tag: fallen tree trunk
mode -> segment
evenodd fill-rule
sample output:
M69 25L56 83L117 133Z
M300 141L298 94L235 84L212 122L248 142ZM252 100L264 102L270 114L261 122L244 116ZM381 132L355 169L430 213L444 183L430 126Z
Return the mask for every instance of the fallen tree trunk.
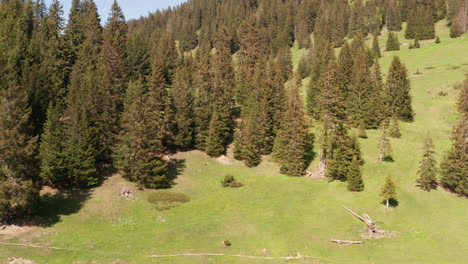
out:
M351 241L345 240L332 239L330 240L334 243L343 244L353 245L351 244L364 244L364 242L362 241Z
M363 212L362 216L359 215L347 207L343 205L343 207L347 210L354 216L366 224L368 228L370 238L372 238L374 234L378 234L385 233L385 231L384 230L380 230L377 226L372 220L368 214L364 213Z

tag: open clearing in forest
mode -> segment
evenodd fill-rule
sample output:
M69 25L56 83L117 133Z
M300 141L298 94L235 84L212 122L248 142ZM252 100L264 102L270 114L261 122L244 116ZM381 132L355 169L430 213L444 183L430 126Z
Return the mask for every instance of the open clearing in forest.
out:
M385 52L380 64L385 74L393 55L399 55L408 68L412 80L414 107L416 114L414 123L401 124L402 139L392 139L395 162L380 164L376 161L378 156L377 143L378 131L368 131L369 138L360 141L365 161L364 171L365 191L361 193L351 193L346 190L346 183L304 178L293 178L278 174L278 167L267 156L260 166L250 169L229 157L221 160L211 159L200 151L183 152L176 155L182 170L173 189L188 194L192 201L166 211L157 211L154 205L147 202L146 197L151 191L140 191L117 175L108 178L101 187L88 191L73 191L65 195L48 195L40 212L41 227L30 228L13 236L0 233L0 242L45 246L50 248L35 248L1 244L0 249L0 261L13 257L24 257L42 263L282 263L358 263L362 264L381 263L467 263L468 225L467 200L441 190L425 192L415 187L416 173L421 154L422 141L428 132L432 134L439 160L450 146L449 135L456 119L455 108L457 91L452 86L463 80L468 68L468 37L450 39L443 20L437 24L437 34L443 43L437 45L433 41L423 42L420 49L409 50L405 45L399 52ZM356 211L368 213L381 228L396 232L392 238L367 240L360 235L365 232L364 225L343 209L342 204ZM396 183L399 206L387 210L380 202L379 191L387 175L391 175ZM228 172L244 183L244 188L221 188L220 181ZM220 254L266 257L297 256L298 253L318 258L282 259L244 259ZM349 246L330 243L331 238L347 240L364 240L366 244ZM221 255L199 256L191 255L163 258L147 258L152 255L173 255L205 252ZM134 198L126 199L119 196L121 186L131 186ZM293 57L296 64L304 50L293 49ZM222 247L220 242L227 239L233 243L229 248ZM380 38L381 50L385 49L386 34ZM399 36L400 42L410 42L403 39L403 31ZM49 247L72 249L76 250L55 250ZM316 159L311 165L311 170L317 163ZM267 249L267 255L262 254L262 249ZM441 90L448 96L439 96ZM420 75L413 74L419 69Z

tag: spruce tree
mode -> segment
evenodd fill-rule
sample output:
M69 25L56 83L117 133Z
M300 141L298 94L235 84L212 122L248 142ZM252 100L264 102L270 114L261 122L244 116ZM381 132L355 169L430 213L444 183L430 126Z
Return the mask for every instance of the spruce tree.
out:
M308 134L304 118L304 113L302 104L302 100L300 97L297 85L298 84L292 83L288 86L287 91L285 109L281 123L274 145L274 156L280 166L281 173L291 176L300 176L304 175L306 167L305 160L305 152L310 142L307 142Z
M407 69L398 56L395 56L390 67L387 77L386 85L384 91L384 103L387 117L395 116L399 119L408 122L412 122L414 118L414 113L412 108L412 104L411 89L410 81L407 75Z
M437 189L437 174L438 172L437 167L437 163L434 157L435 153L434 149L434 145L431 137L429 135L425 140L424 144L422 160L421 160L418 172L419 178L416 180L417 186L423 190L429 191L433 189Z
M394 33L390 31L388 34L388 36L386 44L386 51L393 51L400 50L400 45L398 40L398 36Z
M347 176L347 188L349 191L356 192L362 192L364 189L364 183L362 177L362 173L361 168L359 162L356 158L354 158L349 168L349 170Z
M468 156L466 136L468 129L467 123L468 117L468 81L465 81L461 88L458 107L459 111L461 115L457 123L454 127L452 134L452 147L446 154L441 164L441 185L445 188L459 195L468 196L468 179L466 169L468 166Z
M209 48L203 45L197 52L195 65L197 70L194 74L195 97L194 108L195 138L195 144L198 149L205 151L207 146L206 142L208 138L209 125L211 120L213 106L211 102L212 88L212 71L210 61L211 56Z
M379 151L379 162L382 162L386 160L393 160L392 155L392 149L390 143L390 141L387 136L388 122L388 120L385 120L382 124L382 133L379 139L378 145Z
M64 148L64 129L61 118L62 114L61 107L57 104L51 103L47 113L47 120L44 126L44 131L41 137L39 157L41 158L41 170L40 175L44 182L57 187L64 187L68 185L70 181L68 178L67 163Z
M36 158L37 152L37 143L38 137L33 135L33 128L30 122L31 109L28 103L28 98L27 93L13 81L8 82L6 90L0 91L0 166L7 168L11 177L21 181L34 179L35 181L38 171L38 163Z
M392 180L391 177L387 177L384 185L383 185L381 189L380 196L384 199L387 209L390 205L390 202L388 202L392 199L396 199L396 194L397 196L395 185Z
M435 37L435 30L434 7L434 2L432 1L413 1L409 7L409 11L407 19L407 25L405 33L405 38L409 39L418 38L422 40L431 39Z
M350 119L353 125L357 127L363 121L366 128L377 128L380 122L380 115L381 109L380 100L381 92L373 81L372 74L364 49L361 48L356 55L355 61L353 67L353 73L351 83L350 83L347 101L348 111Z
M115 0L114 2L103 33L103 46L101 54L101 70L103 74L101 91L102 97L101 111L103 113L99 121L101 129L103 133L103 159L110 160L112 150L119 132L120 124L120 116L123 110L123 98L125 94L125 90L127 85L127 72L126 67L127 51L127 25L122 10Z
M349 85L350 85L353 74L353 70L354 58L350 47L348 42L346 41L343 45L340 51L338 58L338 69L340 88L342 91L346 96L348 95Z
M334 51L332 46L330 42L326 41L319 41L315 46L316 54L318 54L313 61L311 79L307 88L307 100L306 98L308 112L313 118L317 119L321 118L320 114L321 110L319 99L320 94L322 89L322 77L328 69L329 61L335 59Z
M374 58L380 58L382 56L379 44L378 35L376 34L374 34L372 46L372 53Z
M214 108L210 123L209 132L206 143L206 151L209 156L216 157L222 155L226 150L227 141L232 127L231 110L234 105L235 87L234 76L234 72L231 53L231 37L227 29L223 28L219 34L215 46L216 52L213 58L213 92L212 96Z
M400 138L402 136L400 130L398 120L396 117L392 117L390 122L389 129L389 136L393 138Z
M402 28L402 23L401 12L400 3L396 0L389 0L388 2L386 16L386 26L389 31L400 31Z
M182 66L178 67L174 76L173 88L174 102L176 126L176 131L174 137L174 143L178 146L184 148L188 148L192 146L194 141L194 100L193 81L192 74L193 68L191 58L186 57Z
M153 82L158 80L161 81L158 88L154 82L148 87L141 78L136 81L131 83L128 88L125 103L125 108L122 120L122 130L119 137L119 144L116 153L117 167L123 171L126 178L137 183L139 186L149 188L165 188L171 185L171 181L167 175L168 169L167 161L162 160L167 148L163 145L164 133L164 113L161 109L161 92L159 88L164 89L165 81L160 67L152 78Z

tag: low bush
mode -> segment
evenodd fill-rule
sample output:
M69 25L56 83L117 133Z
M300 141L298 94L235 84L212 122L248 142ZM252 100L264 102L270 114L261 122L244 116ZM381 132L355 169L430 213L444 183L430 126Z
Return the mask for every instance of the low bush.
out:
M221 182L222 187L225 187L238 188L243 186L243 184L235 179L233 175L227 174Z
M149 203L160 204L181 203L186 203L190 202L190 197L187 195L183 193L176 192L165 190L160 190L149 194L148 199Z

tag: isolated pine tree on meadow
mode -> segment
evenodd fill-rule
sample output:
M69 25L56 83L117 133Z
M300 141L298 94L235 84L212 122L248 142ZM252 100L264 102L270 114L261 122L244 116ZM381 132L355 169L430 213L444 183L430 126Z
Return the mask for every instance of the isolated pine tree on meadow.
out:
M386 206L388 208L390 204L390 200L392 199L396 199L397 197L396 188L394 183L391 178L392 177L387 177L385 183L382 187L380 192L380 196L385 200Z
M429 191L437 188L438 183L437 182L437 173L438 175L437 163L434 157L435 153L434 149L434 145L431 137L429 135L425 140L424 144L422 160L421 160L418 172L419 177L416 182L418 187L425 191Z

